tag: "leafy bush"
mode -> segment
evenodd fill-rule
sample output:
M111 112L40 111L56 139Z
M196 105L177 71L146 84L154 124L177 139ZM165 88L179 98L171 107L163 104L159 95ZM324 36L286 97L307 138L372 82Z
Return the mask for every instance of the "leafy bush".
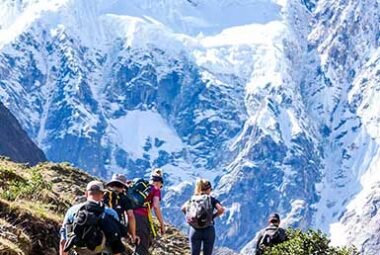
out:
M4 192L1 192L1 197L7 200L13 201L20 197L24 198L29 196L34 195L39 191L46 189L51 189L51 184L44 181L43 176L39 173L37 169L31 169L31 174L30 179L27 180L15 174L13 171L9 170L1 169L1 175L8 177L3 181L7 181L2 188Z
M265 250L264 255L359 255L359 252L353 247L334 247L330 246L330 241L327 236L320 231L308 230L307 232L303 232L300 230L289 229L287 232L289 240L285 242L269 248Z

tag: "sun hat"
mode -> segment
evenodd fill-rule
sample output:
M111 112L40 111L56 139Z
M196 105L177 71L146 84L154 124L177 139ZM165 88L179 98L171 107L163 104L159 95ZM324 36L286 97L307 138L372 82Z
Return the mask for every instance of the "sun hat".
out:
M108 182L107 182L106 186L109 186L116 183L120 184L126 187L128 186L126 177L122 174L113 174L113 175L110 181Z

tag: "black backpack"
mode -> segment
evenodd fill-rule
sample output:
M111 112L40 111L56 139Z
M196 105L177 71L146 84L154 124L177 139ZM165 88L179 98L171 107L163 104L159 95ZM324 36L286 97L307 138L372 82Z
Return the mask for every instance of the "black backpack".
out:
M144 203L146 202L146 198L148 197L151 192L152 188L152 185L147 181L143 179L139 179L132 185L133 186L128 188L127 195L131 202L132 206L133 209L145 207Z
M102 206L98 203L90 201L88 201L79 209L75 216L71 231L68 234L68 238L63 251L68 252L73 246L80 247L85 247L92 251L93 251L104 243L104 236L101 228L99 224L104 213L104 206Z
M268 226L264 231L258 245L259 249L259 253L256 254L262 254L262 253L265 249L265 248L273 246L273 245L278 244L282 242L280 232L280 228L279 228L275 226Z
M197 229L200 229L205 228L212 225L213 223L213 209L210 195L194 195L190 199L186 208L186 219L188 224Z
M119 221L114 218L113 216L106 214L101 219L99 222L99 225L105 236L107 243L108 243L112 244L113 242L121 240L122 237L126 237L128 234L128 228Z
M73 224L72 229L69 233L69 238L64 247L64 251L67 252L73 247L86 248L91 251L97 250L96 254L105 247L105 241L110 244L116 241L120 241L122 236L123 237L127 236L128 232L128 228L118 221L112 216L105 213L104 210L104 206L99 204L99 203L88 201L81 207L75 215L75 218Z

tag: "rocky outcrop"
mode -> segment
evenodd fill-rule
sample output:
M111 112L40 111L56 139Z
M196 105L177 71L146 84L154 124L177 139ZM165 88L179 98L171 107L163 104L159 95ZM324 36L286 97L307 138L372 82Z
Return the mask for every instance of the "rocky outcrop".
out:
M42 150L39 149L28 136L16 119L4 105L0 101L0 155L9 156L13 161L27 163L34 165L38 163L46 160L45 156Z
M237 253L230 249L224 247L222 248L216 248L214 252L215 255L239 255L241 254Z

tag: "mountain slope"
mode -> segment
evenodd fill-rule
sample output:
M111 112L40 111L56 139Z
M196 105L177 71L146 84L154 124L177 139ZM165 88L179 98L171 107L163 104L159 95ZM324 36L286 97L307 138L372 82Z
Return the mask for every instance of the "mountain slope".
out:
M95 178L78 169L74 168L67 164L61 164L43 163L31 168L16 163L0 157L0 176L2 181L0 185L0 253L12 255L29 254L33 255L42 254L40 255L58 254L59 234L59 230L66 210L74 201L77 196L82 196L84 188L88 182ZM152 254L189 254L187 238L174 228L168 225L167 234L164 238L157 240L155 244L155 248Z
M0 102L0 155L6 156L17 162L21 162L28 163L32 165L42 162L46 160L44 153L37 147L22 128L15 117L11 114L7 108Z

